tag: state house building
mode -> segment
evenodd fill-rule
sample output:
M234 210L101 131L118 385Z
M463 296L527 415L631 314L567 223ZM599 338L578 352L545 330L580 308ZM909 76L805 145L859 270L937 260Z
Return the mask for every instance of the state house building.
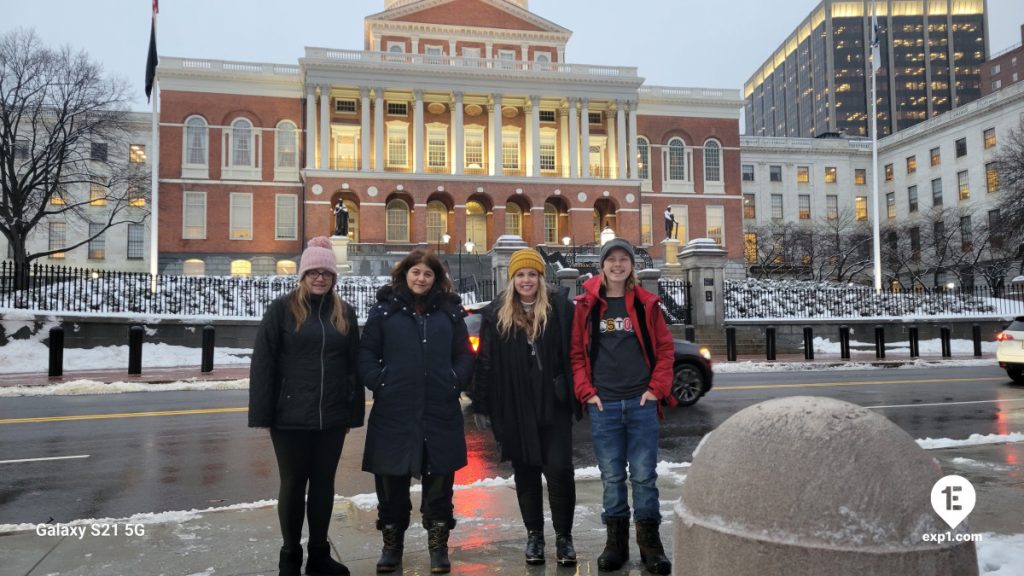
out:
M661 258L666 207L676 216L680 241L709 236L724 246L733 260L742 258L738 119L743 103L738 90L646 86L635 68L567 63L566 46L572 32L528 11L528 0L384 0L384 11L366 18L363 49L307 47L297 63L276 64L162 57L160 64L159 271L209 275L290 273L307 238L333 233L335 205L347 206L352 253L402 252L423 244L453 255L470 240L475 253L485 253L501 234L519 234L531 245L594 244L605 226Z

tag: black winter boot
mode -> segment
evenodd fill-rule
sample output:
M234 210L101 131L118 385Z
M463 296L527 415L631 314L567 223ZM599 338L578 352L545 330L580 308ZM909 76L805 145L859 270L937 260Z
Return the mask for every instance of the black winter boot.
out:
M556 554L557 562L559 566L573 567L577 565L577 558L571 534L556 534Z
M527 541L525 551L526 563L529 565L539 565L544 564L545 560L544 555L544 551L545 543L543 530L528 530Z
M449 522L444 521L433 521L428 526L428 546L430 557L431 569L431 573L436 574L445 574L450 572L451 566L448 554L448 541L450 530Z
M383 544L381 556L376 566L377 573L388 573L393 572L401 565L404 548L404 540L405 528L397 525L389 524L380 527L382 535Z
M343 564L335 560L331 556L331 549L328 543L318 545L310 544L307 545L308 558L306 565L306 574L312 576L348 576L350 573L349 569Z
M636 523L637 540L642 562L646 570L652 574L667 575L671 573L672 569L671 563L666 556L659 534L659 520L641 520Z
M629 517L607 517L606 522L607 538L605 547L598 559L598 567L600 571L615 571L620 569L629 558Z
M303 552L300 544L293 547L285 546L281 548L279 556L279 576L301 576Z

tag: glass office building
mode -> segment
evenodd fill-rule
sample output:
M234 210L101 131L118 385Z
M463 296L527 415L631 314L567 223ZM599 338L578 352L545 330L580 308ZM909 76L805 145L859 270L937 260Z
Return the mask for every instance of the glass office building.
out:
M746 135L808 137L837 132L850 136L869 136L872 17L872 0L851 1L823 0L744 85ZM981 67L988 55L985 0L881 0L876 3L881 65L876 79L878 135L882 137L981 97Z

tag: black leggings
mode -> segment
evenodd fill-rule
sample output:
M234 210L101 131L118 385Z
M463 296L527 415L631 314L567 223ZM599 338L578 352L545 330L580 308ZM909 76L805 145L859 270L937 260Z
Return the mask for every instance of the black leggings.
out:
M378 526L393 525L405 530L409 525L412 506L410 494L411 475L397 476L375 475L375 483L378 500ZM423 524L427 527L435 522L446 522L450 528L454 528L453 500L454 473L440 475L424 474L421 481L422 487L421 511Z
M271 429L270 433L278 464L280 479L278 514L285 547L298 548L300 544L304 515L309 519L309 543L314 546L326 544L329 522L333 508L335 475L340 458L347 429L342 426L321 431ZM306 498L307 482L309 489Z
M516 494L526 530L543 530L543 496L542 475L547 481L549 503L551 510L553 528L557 534L571 535L576 501L576 496L572 460L571 415L558 420L558 424L540 429L545 455L545 462L543 466L530 465L513 460Z

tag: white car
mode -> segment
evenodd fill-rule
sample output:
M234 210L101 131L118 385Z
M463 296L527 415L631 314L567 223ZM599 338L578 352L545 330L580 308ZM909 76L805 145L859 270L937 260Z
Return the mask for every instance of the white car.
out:
M996 352L996 358L1000 367L1006 369L1007 373L1012 380L1019 384L1024 384L1024 316L1019 316L1014 319L1006 329L999 333L996 337L998 344Z

